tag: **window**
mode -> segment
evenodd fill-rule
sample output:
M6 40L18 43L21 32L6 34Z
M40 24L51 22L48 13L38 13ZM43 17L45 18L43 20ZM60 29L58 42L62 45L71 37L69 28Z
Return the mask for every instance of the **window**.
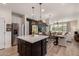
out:
M51 32L67 32L67 23L57 23L59 24L55 23L52 25L51 26Z

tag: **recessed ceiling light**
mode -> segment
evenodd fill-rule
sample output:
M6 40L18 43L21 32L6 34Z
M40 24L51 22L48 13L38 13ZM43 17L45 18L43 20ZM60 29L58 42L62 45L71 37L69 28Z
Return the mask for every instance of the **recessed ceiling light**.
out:
M41 12L44 12L45 10L46 9L41 9Z

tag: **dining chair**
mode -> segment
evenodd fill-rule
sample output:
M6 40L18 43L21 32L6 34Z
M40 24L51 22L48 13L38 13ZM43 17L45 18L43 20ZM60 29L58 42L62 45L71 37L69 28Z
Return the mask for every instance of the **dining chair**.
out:
M70 32L68 32L64 34L64 38L60 39L59 40L59 45L65 47L67 47L67 43L70 42L72 42L72 34L71 36Z

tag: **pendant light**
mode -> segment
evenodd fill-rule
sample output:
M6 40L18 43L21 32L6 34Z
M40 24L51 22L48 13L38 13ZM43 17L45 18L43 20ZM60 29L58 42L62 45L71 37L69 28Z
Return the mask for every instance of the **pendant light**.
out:
M62 34L63 32L63 24L64 26L63 22L63 18L62 21Z
M32 17L34 20L34 11L35 7L32 7Z
M42 21L41 17L42 19L41 14L41 7L42 3L39 3L40 7L40 19L39 17L40 21Z
M59 24L58 19L57 22L57 31L58 33Z

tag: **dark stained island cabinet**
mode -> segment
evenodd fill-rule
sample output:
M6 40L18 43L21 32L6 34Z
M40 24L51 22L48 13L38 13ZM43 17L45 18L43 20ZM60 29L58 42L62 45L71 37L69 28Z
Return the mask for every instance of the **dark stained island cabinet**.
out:
M29 36L25 37L26 36L22 36L18 37L18 52L20 56L42 56L46 55L47 51L47 47L46 40L48 37L49 36L44 36L40 35L32 37L30 34Z

